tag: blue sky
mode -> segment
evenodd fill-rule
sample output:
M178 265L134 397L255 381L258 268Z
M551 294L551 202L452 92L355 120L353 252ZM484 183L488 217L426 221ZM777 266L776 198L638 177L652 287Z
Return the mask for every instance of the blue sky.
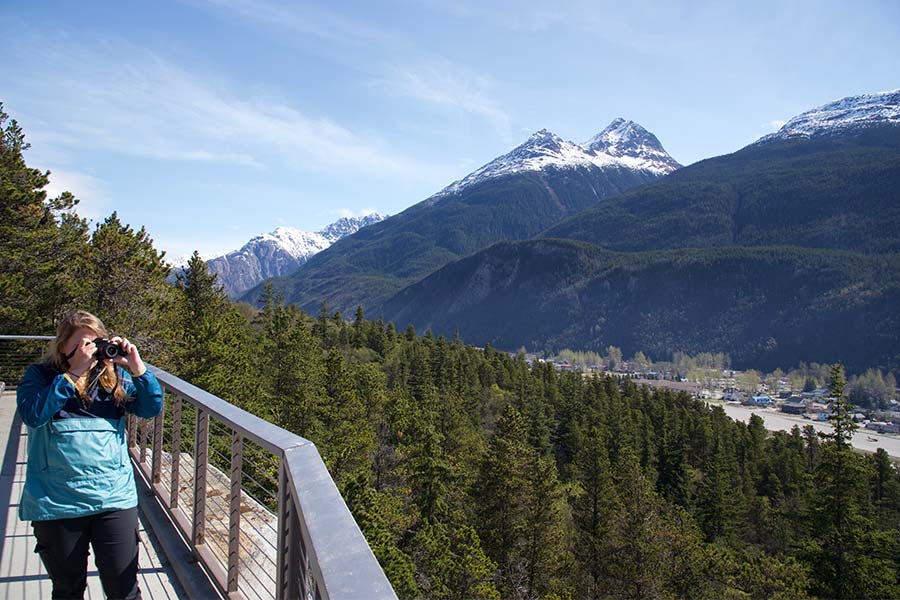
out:
M7 113L20 122L32 144L28 163L53 171L51 191L71 190L83 201L78 213L96 221L116 210L125 222L144 227L171 258L197 249L204 253L236 249L251 237L283 225L314 231L341 216L371 211L396 214L507 151L543 127L575 142L585 141L619 115L636 121L657 135L669 153L684 164L733 151L757 139L797 113L844 96L900 88L900 1L547 2L470 0L444 0L312 3L236 0L58 2L8 0L0 4L0 51L4 57L0 98Z

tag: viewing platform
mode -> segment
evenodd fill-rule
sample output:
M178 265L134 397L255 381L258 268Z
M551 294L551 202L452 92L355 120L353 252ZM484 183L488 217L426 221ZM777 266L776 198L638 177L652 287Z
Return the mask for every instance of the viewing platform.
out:
M166 394L162 413L154 419L128 418L129 448L138 484L141 537L139 580L144 598L186 598L358 600L393 600L397 597L335 485L313 443L253 415L158 368L151 366ZM25 474L27 431L16 413L15 391L8 389L0 395L0 447L3 451L0 497L5 506L0 549L0 598L50 598L51 584L36 553L30 524L18 520L17 509ZM26 365L37 360L48 339L31 336L0 336L0 379L14 385ZM89 557L87 598L104 598L93 560Z

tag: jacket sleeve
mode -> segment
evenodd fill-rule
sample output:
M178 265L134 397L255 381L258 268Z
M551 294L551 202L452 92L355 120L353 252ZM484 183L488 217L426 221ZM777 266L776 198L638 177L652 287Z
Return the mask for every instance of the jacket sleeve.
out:
M77 392L68 380L61 374L56 376L48 383L46 378L37 366L32 365L26 372L17 388L17 405L20 416L25 424L33 428L38 428L49 422L54 414L64 407L67 401L72 398L77 398Z
M161 412L163 400L163 391L156 377L149 369L136 378L127 374L124 384L127 395L135 398L133 401L126 403L126 411L142 418L154 418Z

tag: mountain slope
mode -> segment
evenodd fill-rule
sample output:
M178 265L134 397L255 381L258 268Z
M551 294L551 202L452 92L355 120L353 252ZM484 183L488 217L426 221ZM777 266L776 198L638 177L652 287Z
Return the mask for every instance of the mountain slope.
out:
M789 245L850 250L869 253L900 252L900 123L900 93L875 94L883 104L873 104L872 95L858 97L864 105L854 110L848 99L832 104L841 106L844 119L834 118L835 110L822 107L791 120L779 132L730 155L705 160L682 169L663 180L609 200L546 230L544 236L584 240L612 250L633 251L683 247L707 247L729 245ZM818 128L800 124L818 122ZM861 117L864 113L873 117L867 121ZM893 121L884 115L898 114ZM834 116L830 121L821 115Z
M545 130L535 133L526 142L422 202L393 217L350 236L310 259L290 277L273 280L275 287L283 292L287 300L309 311L317 311L323 301L345 313L361 303L371 310L401 289L451 261L484 248L497 241L523 239L534 236L551 225L590 206L607 197L655 179L679 166L664 150L656 138L637 124L618 119L586 145L573 144ZM258 297L258 288L244 296L250 301Z
M361 228L384 220L381 215L374 213L360 217L344 217L317 232L307 232L288 227L278 227L273 232L254 237L238 250L206 261L209 269L218 275L218 281L229 295L234 297L270 278L288 274L294 271L312 256L328 247L338 240L357 231Z
M876 257L838 251L780 247L694 249L662 252L617 253L572 240L540 239L500 244L449 265L403 291L384 305L385 316L402 328L412 322L420 332L428 327L436 334L450 336L457 327L467 341L510 349L526 346L530 350L569 348L601 350L615 344L628 354L641 350L657 358L669 358L673 352L730 352L735 366L771 369L795 364L799 360L843 363L852 369L900 365L900 256Z

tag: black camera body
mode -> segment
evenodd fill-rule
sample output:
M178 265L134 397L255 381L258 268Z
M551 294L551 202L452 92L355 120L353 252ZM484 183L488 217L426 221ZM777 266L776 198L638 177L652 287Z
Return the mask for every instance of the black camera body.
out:
M97 338L93 341L96 347L95 356L98 360L112 359L120 356L124 357L126 354L120 345L110 342L108 338Z

